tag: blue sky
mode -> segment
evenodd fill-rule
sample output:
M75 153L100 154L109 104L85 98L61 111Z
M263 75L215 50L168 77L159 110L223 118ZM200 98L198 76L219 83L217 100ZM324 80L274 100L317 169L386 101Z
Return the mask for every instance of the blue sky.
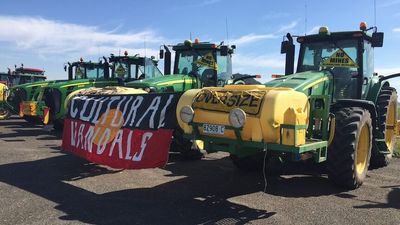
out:
M298 1L281 0L277 1L201 0L171 1L133 1L72 0L66 1L40 0L30 1L15 0L0 2L0 70L5 72L7 67L22 63L27 67L36 67L45 69L49 79L59 79L67 77L62 67L66 61L75 61L82 57L87 60L97 61L99 57L126 50L133 54L137 53L157 56L160 44L173 44L188 39L191 33L193 38L198 37L204 41L227 42L238 45L234 58L233 71L252 74L261 74L264 80L269 79L271 74L284 72L284 56L279 54L282 37L288 32L294 34L315 33L318 27L325 25L332 31L349 30L356 30L361 21L366 21L370 26L374 25L374 0L361 0L349 1L345 0L327 1L308 0ZM399 54L400 48L400 0L376 0L376 23L378 30L386 32L384 47L375 50L375 69L378 73L385 74L400 72ZM392 81L399 89L400 78ZM228 39L226 29L226 19L228 23Z

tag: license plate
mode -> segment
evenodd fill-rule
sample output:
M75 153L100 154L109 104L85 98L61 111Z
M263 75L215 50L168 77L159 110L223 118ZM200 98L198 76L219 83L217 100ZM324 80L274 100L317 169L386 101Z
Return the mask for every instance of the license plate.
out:
M222 135L224 134L225 126L223 125L206 124L205 124L203 124L203 132L206 134L217 134Z

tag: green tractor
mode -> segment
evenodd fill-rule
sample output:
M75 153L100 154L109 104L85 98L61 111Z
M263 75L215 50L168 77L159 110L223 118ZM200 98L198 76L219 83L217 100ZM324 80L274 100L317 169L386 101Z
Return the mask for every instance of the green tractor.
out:
M34 90L31 96L26 100L20 103L19 111L19 115L29 122L34 123L40 123L48 120L48 110L46 109L45 98L44 93L45 87L55 84L64 84L70 81L83 80L90 75L97 76L97 74L104 74L104 71L109 72L108 64L102 62L96 63L90 62L86 62L81 58L79 61L71 63L67 63L64 68L67 72L68 67L68 80L54 80Z
M0 119L6 119L10 117L12 113L18 113L19 109L19 103L26 99L39 87L48 83L44 74L44 70L33 68L24 68L22 64L22 66L17 68L16 65L14 72L9 69L8 73L1 73L2 92L1 90L2 96L0 102Z
M68 65L68 72L70 81L49 85L43 89L43 101L40 106L36 108L35 114L43 118L43 123L46 124L52 123L56 129L61 127L66 114L66 106L69 98L73 96L80 90L91 87L124 86L126 82L139 79L143 79L147 77L159 77L163 76L157 67L157 61L152 58L142 57L135 55L130 57L126 51L123 56L117 56L111 55L108 63L105 57L105 62L101 63L101 66L96 66L92 63L83 65L79 63ZM110 75L109 68L111 68L111 73ZM83 77L79 77L80 73Z
M223 86L227 83L232 82L244 82L257 76L244 76L237 78L232 78L232 55L236 46L229 46L222 43L218 44L207 42L201 42L196 38L194 42L187 40L182 43L172 46L168 46L164 45L160 52L160 58L164 58L164 72L165 76L156 78L152 78L129 82L126 86L132 88L139 88L151 93L154 92L183 92L188 90L206 87L212 87ZM174 131L172 144L170 148L172 152L180 152L185 159L200 159L203 155L198 148L202 148L201 143L197 142L192 142L192 140L183 137L183 131L178 126ZM171 75L171 52L169 47L175 52L175 57L173 71Z
M263 85L227 85L222 88L206 88L187 91L180 99L177 109L177 116L180 127L184 130L184 137L203 141L205 150L209 152L224 151L230 153L233 162L239 169L255 169L273 162L290 161L308 161L319 163L326 161L329 179L338 185L351 189L359 187L363 182L370 164L375 167L386 166L393 152L393 140L396 121L397 99L396 90L390 86L388 79L400 75L380 76L374 73L373 56L374 47L383 47L383 33L377 31L376 27L367 29L366 24L362 23L359 31L337 32L329 32L326 27L322 27L317 34L296 37L300 47L297 70L294 74L294 55L295 49L292 36L288 33L287 38L282 44L281 52L286 54L286 75L268 82ZM366 31L374 29L372 34Z

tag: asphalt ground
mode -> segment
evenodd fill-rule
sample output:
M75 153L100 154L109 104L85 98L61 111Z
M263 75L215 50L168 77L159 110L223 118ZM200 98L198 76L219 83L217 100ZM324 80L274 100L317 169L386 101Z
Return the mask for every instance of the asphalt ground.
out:
M207 154L204 159L196 161L185 161L178 155L170 155L170 161L164 169L126 170L117 170L93 164L61 150L61 134L44 130L42 126L35 126L15 117L9 120L0 121L0 224L165 224L391 224L396 225L400 224L400 159L394 159L388 167L369 171L366 181L362 187L356 190L348 191L332 186L321 168L299 164L285 170L282 175L268 180L267 193L264 192L264 178L261 172L242 172L234 167L225 153Z

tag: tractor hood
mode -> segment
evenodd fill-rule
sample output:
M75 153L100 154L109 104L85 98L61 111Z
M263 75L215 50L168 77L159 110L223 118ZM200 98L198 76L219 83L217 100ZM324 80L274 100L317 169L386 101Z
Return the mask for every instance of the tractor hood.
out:
M265 82L265 86L270 87L285 87L294 89L294 90L306 93L306 91L310 88L315 86L321 83L322 82L332 79L332 76L330 72L326 71L306 71L308 72L304 72L288 75L286 75L282 77L274 79L266 83Z
M181 74L175 74L173 75L168 75L160 77L150 78L132 81L127 83L126 85L127 87L136 88L155 88L154 92L155 91L159 91L163 88L165 88L169 86L174 86L182 84L186 84L196 82L196 78L192 76Z
M109 80L102 80L84 79L80 79L78 80L68 80L63 82L55 83L51 84L47 86L48 88L63 89L77 86L78 88L81 87L83 88L91 84L95 85L97 83L103 83L105 82L110 84L113 83L113 81ZM117 83L116 79L114 82L115 82L116 83Z
M45 86L46 86L50 84L52 84L58 82L62 82L66 80L53 80L51 81L41 81L29 83L13 86L12 89L18 89L16 88L22 89L35 87L42 86L40 87Z

